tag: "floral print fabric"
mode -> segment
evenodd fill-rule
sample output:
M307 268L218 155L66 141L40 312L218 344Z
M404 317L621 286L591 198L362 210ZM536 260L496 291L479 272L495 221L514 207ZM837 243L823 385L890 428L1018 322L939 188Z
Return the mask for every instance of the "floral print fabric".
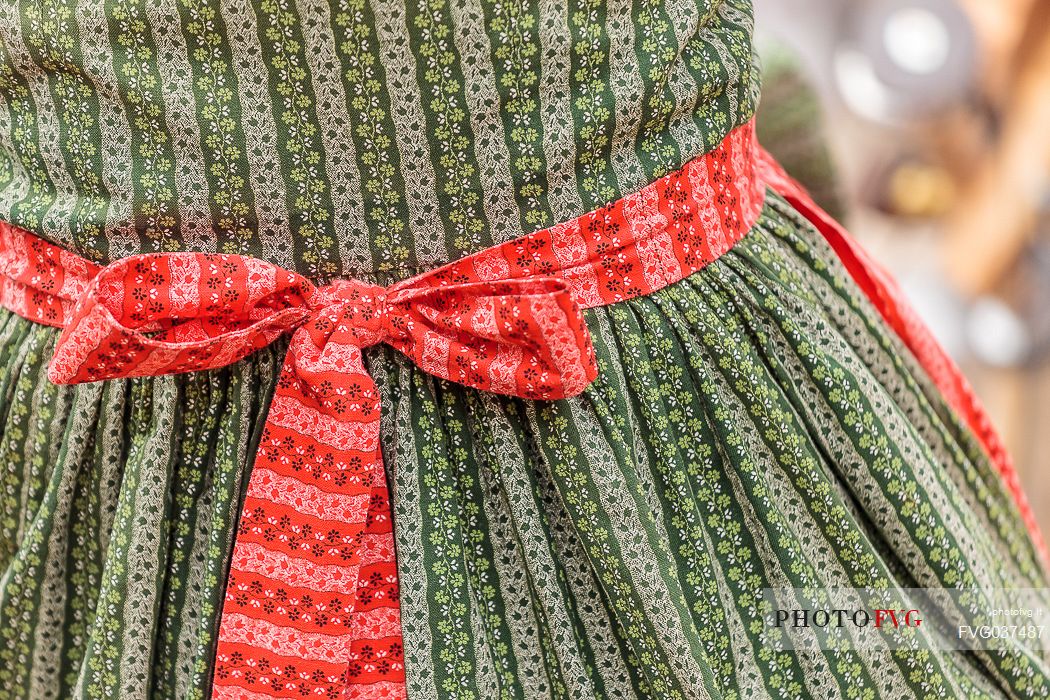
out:
M1014 499L1045 566L1050 562L1050 557L1034 514L1023 491L1011 457L993 424L962 372L940 345L915 311L893 278L865 252L833 218L820 209L800 185L787 175L767 153L763 153L761 159L762 178L812 223L824 236L854 280L876 307L881 315L912 353L951 406L966 422L979 440L1005 482Z
M593 348L581 309L653 292L712 262L750 229L759 212L762 183L756 176L754 130L751 123L737 129L717 148L683 168L602 209L385 288L345 279L318 289L302 276L244 256L177 253L130 256L100 269L7 223L0 227L0 260L6 268L5 299L26 316L64 326L47 373L52 382L67 383L201 371L231 364L293 330L288 352L269 410L238 525L216 653L213 697L266 696L404 697L404 666L389 498L379 445L380 413L376 387L362 364L362 350L382 342L399 350L432 375L482 390L549 402L578 394L598 375Z
M347 277L382 286L597 211L709 152L752 116L757 95L748 0L518 2L421 0L18 0L0 10L0 218L60 245L29 243L4 260L0 332L0 698L258 698L274 688L226 684L216 660L234 662L223 609L257 608L282 620L321 620L332 602L288 587L226 586L241 540L288 524L253 507L253 463L267 451L266 417L281 387L286 337L211 371L60 386L46 372L62 325L99 267L128 256L171 251L256 258L320 288ZM404 657L404 687L411 698L553 698L1044 697L1047 662L1020 644L995 654L829 652L803 657L782 651L762 632L755 602L758 589L782 585L1045 586L1033 546L993 464L815 230L777 194L765 193L756 225L711 229L734 234L692 255L708 264L684 279L661 277L671 260L660 246L647 248L646 288L625 285L611 305L582 304L599 377L583 393L552 402L499 396L435 377L386 344L359 351L382 411L378 438L391 499L377 498L377 514L392 509L403 649L361 644L348 671L356 674ZM294 693L339 692L339 678L270 659L240 668ZM355 591L368 605L395 592L382 575ZM293 530L278 546L308 547L317 530Z
M781 199L772 194L755 229L711 266L652 295L587 312L601 371L595 383L577 399L545 405L463 392L380 358L387 410L398 417L384 436L396 459L393 487L398 539L410 697L627 698L956 698L1045 697L1049 670L1042 653L1018 645L1001 654L831 652L794 655L764 633L758 593L764 586L1043 586L1046 579L1011 498L982 449L853 282L821 236Z
M135 254L159 251L240 254L260 258L319 282L351 277L384 285L578 216L627 195L712 149L754 113L758 89L750 0L572 0L562 3L513 0L49 0L13 0L0 11L0 217L102 265Z
M1040 655L1019 645L1000 653L907 652L892 656L830 651L804 658L775 649L757 621L756 594L765 586L1043 586L1039 561L1012 500L981 447L869 304L817 231L772 193L758 222L743 240L694 275L650 295L586 311L600 376L582 395L550 403L500 397L431 377L392 348L370 347L363 356L384 408L380 439L392 489L408 697L855 697L1043 697L1048 669ZM65 387L49 383L44 376L55 331L8 314L2 326L9 360L4 376L5 520L12 524L0 601L6 676L0 695L11 697L201 697L208 692L226 567L233 545L229 524L243 491L283 349L283 340L225 369L176 377L147 378Z

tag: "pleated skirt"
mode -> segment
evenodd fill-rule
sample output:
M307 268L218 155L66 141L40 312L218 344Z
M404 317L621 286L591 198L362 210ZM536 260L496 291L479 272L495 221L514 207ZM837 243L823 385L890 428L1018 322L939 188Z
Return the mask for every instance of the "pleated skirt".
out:
M601 368L598 380L578 398L537 403L482 393L430 377L390 348L372 347L365 356L383 396L382 443L392 491L409 696L419 700L587 699L1048 697L1050 665L1042 652L1017 643L995 652L833 650L793 652L772 641L760 602L763 588L852 587L1041 588L1047 581L1010 496L976 441L851 280L817 231L771 192L760 221L744 239L712 265L654 294L586 312ZM58 331L0 311L0 698L203 698L209 691L214 646L239 506L284 349L281 342L217 372L67 386L49 384L45 371ZM299 614L318 613L312 600L302 599Z

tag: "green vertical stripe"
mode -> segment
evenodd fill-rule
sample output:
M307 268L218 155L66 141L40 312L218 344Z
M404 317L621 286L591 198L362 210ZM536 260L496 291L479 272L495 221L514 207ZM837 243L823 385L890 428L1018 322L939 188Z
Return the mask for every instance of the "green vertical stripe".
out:
M584 208L589 211L615 198L618 190L610 159L615 118L615 96L608 82L608 37L605 27L605 4L597 0L578 0L570 3L569 16L572 41L570 67L572 103L572 118L576 126L577 142L575 169L580 193Z
M271 86L272 107L277 127L282 173L287 189L287 206L292 234L298 240L295 249L296 268L305 275L320 279L332 278L338 271L340 258L336 240L332 233L332 208L330 186L325 176L323 147L309 71L304 51L301 21L289 0L268 0L258 5L258 35L267 64Z
M401 172L401 158L397 148L395 119L391 112L386 76L375 31L375 17L367 0L336 0L333 11L333 31L346 90L348 112L356 118L349 134L353 139L361 181L371 246L371 257L378 272L388 272L418 265L411 244L404 182Z
M451 247L458 251L482 249L492 244L493 238L484 214L478 168L470 126L470 116L465 107L463 76L458 64L459 57L453 44L453 32L447 0L415 0L408 10L408 27L417 67L417 76L434 159L439 199L444 203L441 211Z
M133 224L150 250L178 251L181 247L178 196L175 185L175 164L165 120L166 108L162 93L163 78L159 73L156 45L148 30L148 3L132 0L122 0L107 5L114 70L124 90L122 100L133 128L131 134L133 201Z
M78 197L71 215L73 243L80 252L93 259L102 259L108 254L104 228L110 195L102 180L101 144L102 138L98 123L99 103L93 84L85 72L79 43L75 40L80 31L75 20L75 3L63 1L49 3L25 2L19 4L26 43L35 62L46 71L50 92L56 108L59 129L58 143Z
M543 149L543 135L538 88L540 76L539 10L537 5L519 0L492 0L484 3L487 33L491 38L491 61L494 68L506 143L510 156L510 165L520 216L522 233L556 224L547 199L548 186L546 181L547 165Z
M249 186L250 178L243 128L238 122L242 114L237 91L238 78L232 62L231 48L225 39L226 31L223 17L214 4L204 0L178 0L182 34L191 61L197 118L200 124L200 146L206 160L204 166L207 182L199 184L208 189L213 223L221 252L230 253L261 249L254 212L254 196Z
M678 47L673 27L661 0L642 0L636 4L634 15L635 29L635 53L643 82L641 125L637 137L637 149L651 179L656 179L679 167L681 160L679 149L667 129L675 104L675 98L671 90L670 79L677 66Z
M25 186L25 192L22 197L10 205L6 219L34 231L41 230L44 216L54 203L57 195L55 185L49 173L40 149L41 137L36 105L26 78L14 65L14 60L6 45L0 45L0 91L11 114L8 152L4 154L12 177L9 187ZM17 15L17 6L13 6L4 11L10 15Z

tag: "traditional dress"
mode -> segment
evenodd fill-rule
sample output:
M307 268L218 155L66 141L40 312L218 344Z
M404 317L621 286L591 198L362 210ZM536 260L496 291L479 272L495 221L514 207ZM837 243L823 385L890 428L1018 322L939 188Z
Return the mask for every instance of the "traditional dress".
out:
M0 485L0 698L698 698L1047 697L1050 667L1037 649L1018 643L996 652L829 650L795 654L771 637L757 598L765 587L1039 588L1046 585L1034 528L1004 453L968 388L882 274L755 144L752 119L758 92L748 1L660 0L633 3L404 0L23 0L5 5L0 23Z

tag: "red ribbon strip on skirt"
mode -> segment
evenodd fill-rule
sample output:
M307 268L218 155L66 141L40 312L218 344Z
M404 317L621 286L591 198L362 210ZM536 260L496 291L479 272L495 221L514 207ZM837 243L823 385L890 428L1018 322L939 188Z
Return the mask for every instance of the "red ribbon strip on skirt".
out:
M394 542L387 485L380 447L380 396L363 363L362 350L382 342L397 349L430 374L482 390L530 399L554 400L578 394L597 376L597 365L582 310L652 293L697 271L727 251L753 227L763 207L765 187L756 174L756 148L752 123L734 129L718 148L636 192L582 217L485 250L387 288L348 279L317 287L304 277L264 261L239 255L168 253L134 255L101 268L13 226L0 224L0 303L25 317L63 328L48 373L53 382L71 383L208 370L232 364L289 332L291 338L250 477L237 531L219 631L213 685L213 698L404 698L406 694Z

